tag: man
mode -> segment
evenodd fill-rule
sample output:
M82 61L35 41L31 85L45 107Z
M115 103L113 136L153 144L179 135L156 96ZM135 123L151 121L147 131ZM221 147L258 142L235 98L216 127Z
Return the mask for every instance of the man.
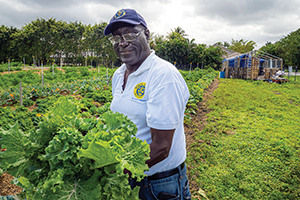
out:
M127 116L134 122L138 129L136 136L142 140L146 140L150 147L150 159L146 162L149 167L149 171L145 172L147 176L140 183L130 178L129 183L133 189L137 185L141 187L139 195L140 199L191 199L185 165L186 153L186 148L183 122L185 107L189 97L189 90L183 78L174 65L156 56L154 51L150 49L149 41L150 39L150 33L143 17L134 10L130 9L121 9L112 18L106 27L104 33L106 35L113 34L109 39L112 42L115 52L124 64L116 70L112 80L112 87L113 99L111 105L111 111L122 113Z

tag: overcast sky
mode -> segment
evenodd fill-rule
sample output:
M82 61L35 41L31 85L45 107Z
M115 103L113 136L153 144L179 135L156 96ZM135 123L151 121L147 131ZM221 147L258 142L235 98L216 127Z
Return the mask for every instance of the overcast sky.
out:
M300 28L300 0L193 0L133 0L129 1L123 0L25 0L0 0L0 25L11 26L19 28L38 18L45 18L43 19L55 18L58 22L59 20L70 22L80 21L85 24L93 24L101 22L108 22L113 15L119 10L123 8L132 8L137 10L145 19L151 32L162 35L166 35L177 27L181 27L188 35L189 39L195 38L195 43L211 45L217 42L227 42L231 43L232 39L238 40L242 39L247 40L251 40L257 43L257 50L267 42L275 42L286 36L290 33Z

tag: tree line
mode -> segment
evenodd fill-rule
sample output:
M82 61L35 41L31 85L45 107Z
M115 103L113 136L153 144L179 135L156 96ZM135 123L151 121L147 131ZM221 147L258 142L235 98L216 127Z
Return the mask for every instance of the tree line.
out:
M103 35L107 22L102 22L92 25L85 25L78 21L72 22L58 21L54 18L46 19L38 18L23 26L21 29L13 27L9 27L2 25L0 28L0 62L8 62L9 59L19 63L24 61L28 64L38 64L38 61L43 62L45 65L54 62L58 64L62 57L64 64L70 65L81 65L90 64L94 65L98 64L109 65L113 63L118 65L122 62L116 56L112 46L107 37ZM179 27L177 27L165 36L152 33L150 44L152 49L154 49L157 55L173 63L178 67L202 67L206 68L211 67L217 70L221 65L222 59L221 57L222 53L220 48L208 46L201 44L196 44L194 39L190 40L184 30Z
M116 56L112 46L107 37L103 33L108 22L102 22L92 25L85 25L78 21L72 22L58 21L54 18L46 19L38 18L23 26L20 30L14 27L0 26L0 63L11 61L22 62L25 60L26 64L39 64L38 61L48 64L54 63L59 64L61 57L65 65L93 65L102 64L106 66L114 64L118 66L122 63ZM150 45L155 51L157 55L175 64L179 68L200 67L208 68L210 67L216 70L220 69L224 54L219 47L210 46L205 44L199 44L195 43L195 39L190 39L186 33L182 28L178 27L169 32L166 36L153 33L151 33ZM300 28L273 44L268 41L260 50L282 58L284 61L284 65L300 66ZM218 41L218 44L240 53L246 53L251 51L257 46L255 42L242 39L238 40L232 39L231 44L227 42L222 43Z
M38 18L30 23L26 24L20 29L12 27L7 27L3 25L0 28L0 62L7 62L9 58L15 61L23 61L24 57L27 64L31 64L35 61L39 60L48 65L54 61L59 62L62 57L64 62L73 65L83 65L87 59L92 57L97 58L103 62L108 62L108 60L115 60L116 58L113 53L113 50L107 38L102 34L107 23L103 22L93 25L85 25L80 22L72 22L58 21L52 18L46 20L42 18Z
M300 65L300 28L290 33L286 36L282 38L278 41L272 44L271 42L267 42L260 50L282 58L284 62L284 66L291 66L295 67L299 69Z

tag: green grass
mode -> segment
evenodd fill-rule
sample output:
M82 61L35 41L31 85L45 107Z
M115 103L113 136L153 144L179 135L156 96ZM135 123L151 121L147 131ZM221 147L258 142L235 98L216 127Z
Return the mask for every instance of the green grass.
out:
M300 199L300 83L292 81L288 83L282 84L268 83L264 82L233 79L220 79L220 83L218 88L213 95L213 99L209 102L209 106L212 110L208 116L208 124L202 131L195 134L195 143L191 146L191 150L188 154L189 175L191 180L195 181L200 188L204 190L208 199L264 199L268 200L275 199Z

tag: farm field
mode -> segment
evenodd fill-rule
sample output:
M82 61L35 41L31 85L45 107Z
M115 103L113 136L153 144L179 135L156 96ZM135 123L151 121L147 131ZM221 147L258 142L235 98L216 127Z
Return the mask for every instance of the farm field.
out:
M135 134L135 126L123 117L108 111L111 99L111 91L110 78L114 70L110 69L93 70L80 68L67 68L62 72L58 72L52 81L52 72L44 70L44 85L41 85L41 74L38 70L1 75L1 80L6 86L1 88L0 127L0 144L2 149L0 154L1 174L5 171L16 177L20 176L18 180L25 191L20 194L20 198L35 199L55 199L59 197L63 199L94 199L98 198L113 199L136 199L138 191L127 192L126 179L128 175L123 175L123 169L126 168L135 173L138 179L144 175L146 155L148 150L147 145L128 136ZM187 71L181 71L187 82L191 95L187 105L185 123L190 124L197 110L196 103L202 101L204 89L207 89L218 73L212 70L197 71L191 73ZM10 195L18 193L23 189L11 186L11 188L7 187L9 178L7 175L4 184L0 185L1 195ZM98 153L105 157L96 157L91 154L99 148L104 151ZM18 83L21 79L24 84L21 91ZM134 147L139 147L142 151L136 151ZM21 95L25 105L21 105ZM109 151L109 146L114 149ZM111 155L110 160L106 155Z
M204 96L204 100L197 105L199 109L195 118L191 125L187 127L188 155L188 168L192 191L194 199L274 199L300 199L300 84L292 78L290 83L280 84L234 79L220 79L212 85Z
M291 82L284 84L269 83L256 81L232 79L216 79L218 73L210 71L202 73L195 71L191 73L185 71L181 71L187 82L192 96L188 102L185 123L188 153L187 164L192 199L300 199L300 127L300 85L291 78ZM61 73L61 82L55 81L47 81L43 87L38 83L28 83L28 92L33 87L37 89L36 96L27 96L29 106L20 106L17 97L13 102L10 94L1 99L4 103L0 108L1 129L10 130L8 124L13 124L18 119L20 129L25 133L43 123L50 109L62 97L67 97L80 108L77 117L84 121L82 126L75 125L80 132L86 133L95 125L95 121L89 119L101 117L109 108L111 87L107 83L113 70L109 71L107 76L105 70L97 76L98 70L91 70L85 78L68 79L64 77L66 73ZM8 89L1 89L1 93L15 91L14 96L18 96L18 85ZM56 93L45 93L49 87L54 90L58 88ZM39 76L37 72L37 82L40 82ZM74 70L74 74L78 72ZM66 191L62 194L66 195Z

